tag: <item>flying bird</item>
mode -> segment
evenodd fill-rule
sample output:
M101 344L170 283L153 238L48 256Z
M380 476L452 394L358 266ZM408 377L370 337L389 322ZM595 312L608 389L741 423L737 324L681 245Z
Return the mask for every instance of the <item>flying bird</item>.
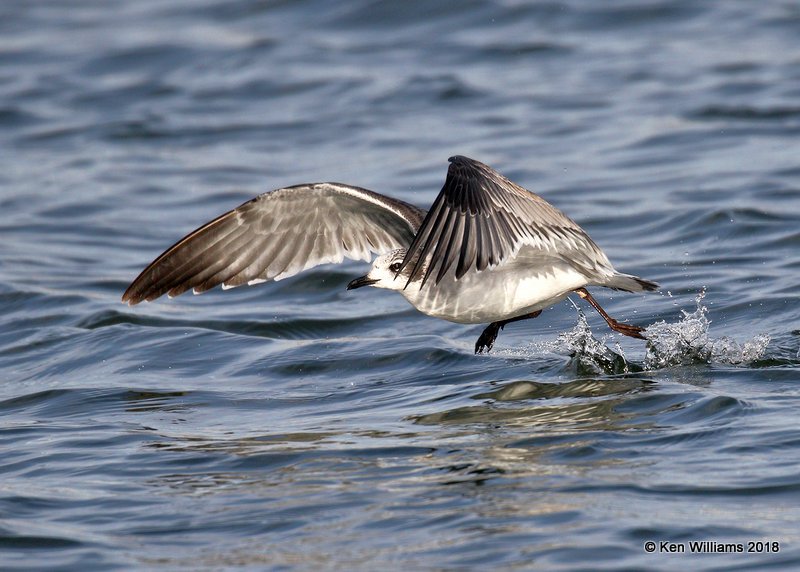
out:
M429 211L363 188L331 182L296 185L267 192L218 217L185 236L148 265L126 290L121 300L132 305L168 294L171 298L191 289L197 294L221 285L225 289L286 278L322 264L342 262L345 258L368 261L378 253L368 273L349 282L347 290L368 286L398 291L408 302L424 314L458 323L488 324L475 343L475 353L489 352L505 324L538 316L541 312L574 292L595 308L613 330L630 337L644 339L643 328L619 322L608 315L585 287L598 286L630 292L654 291L659 286L654 282L616 271L605 254L579 225L539 196L515 184L484 163L462 156L453 156L445 182Z

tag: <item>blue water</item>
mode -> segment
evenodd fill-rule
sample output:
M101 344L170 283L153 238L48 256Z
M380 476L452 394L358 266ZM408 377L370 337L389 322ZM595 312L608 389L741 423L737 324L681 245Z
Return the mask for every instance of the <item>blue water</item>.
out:
M794 2L679 1L439 2L334 2L38 0L0 3L0 566L3 570L630 569L720 570L800 568L800 309L797 288L800 271L800 10ZM559 206L588 231L620 269L661 283L660 294L594 293L612 316L649 327L650 344L614 335L582 301L563 302L534 320L508 325L487 357L471 352L482 327L451 324L421 315L390 291L344 289L367 265L326 266L282 282L126 307L119 296L144 265L188 231L260 192L300 182L340 180L427 206L437 194L454 153L478 158ZM688 542L742 543L744 553L691 554ZM650 540L685 546L685 554L644 551Z

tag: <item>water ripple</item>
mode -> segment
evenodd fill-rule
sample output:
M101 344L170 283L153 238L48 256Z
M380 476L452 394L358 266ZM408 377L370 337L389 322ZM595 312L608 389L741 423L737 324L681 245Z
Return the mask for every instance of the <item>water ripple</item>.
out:
M433 0L325 2L146 0L140 2L0 3L0 211L0 474L0 568L49 570L140 569L654 569L798 568L800 529L797 524L800 315L796 291L800 170L797 166L798 105L797 12L789 2L766 0L755 10L739 2L679 0L604 3L467 1L456 8ZM588 230L618 268L660 282L663 293L640 295L594 290L612 317L647 327L648 342L614 335L594 312L559 303L536 320L508 326L490 355L474 356L472 346L482 327L453 324L420 315L392 292L344 290L366 265L324 267L275 284L125 307L120 294L147 262L195 226L267 189L308 181L341 180L427 206L442 185L448 155L475 156L550 200ZM778 554L647 554L644 541L780 541Z

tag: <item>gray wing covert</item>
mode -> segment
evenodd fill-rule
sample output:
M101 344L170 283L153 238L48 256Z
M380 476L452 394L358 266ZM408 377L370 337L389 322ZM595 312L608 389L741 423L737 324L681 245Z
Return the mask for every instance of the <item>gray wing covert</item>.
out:
M420 278L423 285L432 277L437 284L453 267L456 280L472 269L480 271L495 265L514 255L524 246L540 251L542 256L562 259L582 272L614 272L605 254L577 224L542 198L510 181L489 166L464 156L454 156L449 159L450 163L446 180L442 189L428 212L407 252L401 268L411 267L409 283Z

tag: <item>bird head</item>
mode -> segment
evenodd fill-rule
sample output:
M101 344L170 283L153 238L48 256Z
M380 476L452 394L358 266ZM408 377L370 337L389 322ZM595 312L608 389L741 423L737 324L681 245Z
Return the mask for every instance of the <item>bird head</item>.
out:
M370 286L394 290L402 290L405 288L408 278L404 273L399 273L403 260L406 254L406 249L397 249L380 256L375 259L369 272L364 276L355 279L350 282L347 287L348 290L359 288L365 286Z

